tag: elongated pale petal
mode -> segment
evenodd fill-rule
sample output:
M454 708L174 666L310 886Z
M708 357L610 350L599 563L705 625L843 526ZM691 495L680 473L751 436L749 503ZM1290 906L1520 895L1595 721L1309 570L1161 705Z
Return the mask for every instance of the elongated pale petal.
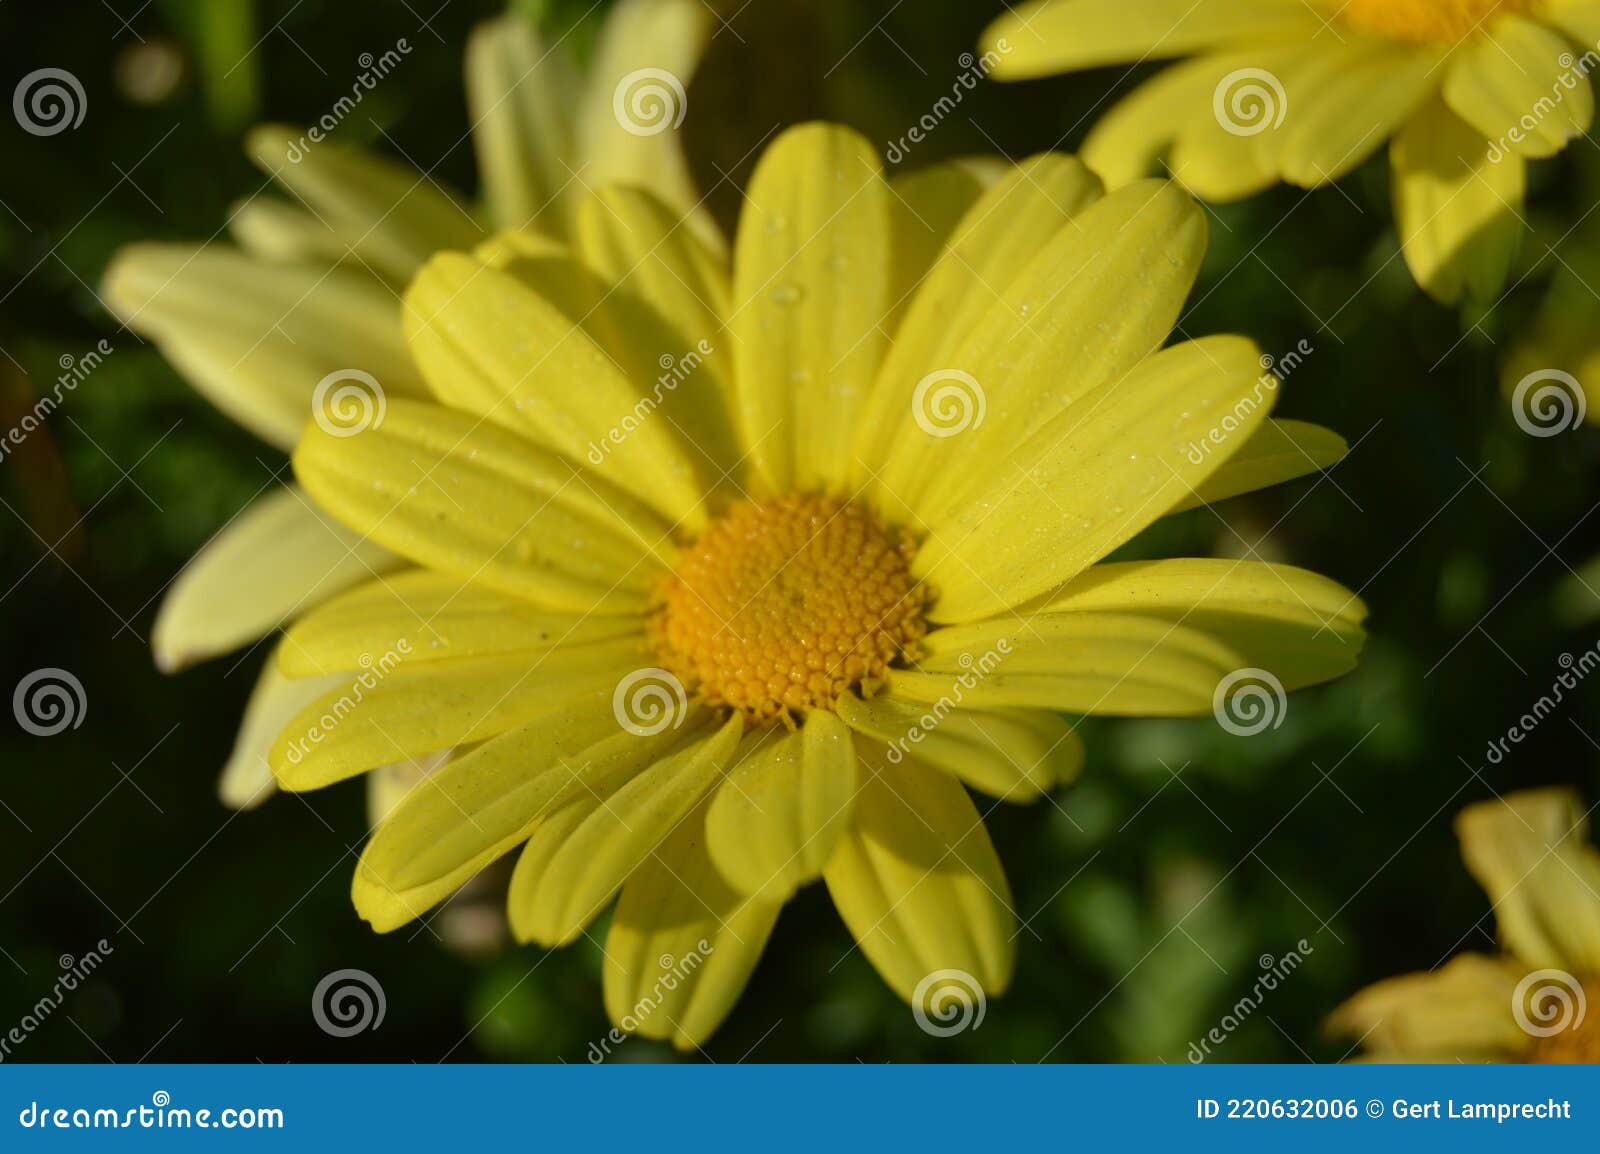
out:
M1282 79L1283 122L1253 137L1262 161L1289 182L1309 188L1336 181L1378 150L1439 85L1439 68L1448 50L1355 38L1343 43L1331 42L1298 62Z
M278 448L292 449L310 412L317 382L339 370L358 369L373 375L388 396L424 395L424 387L404 348L393 292L363 273L305 265L275 265L227 248L169 244L140 244L121 249L106 272L102 295L122 323L153 342L188 381L228 416Z
M1266 488L1330 468L1346 455L1349 447L1343 437L1323 427L1299 421L1269 419L1256 430L1239 450L1213 473L1176 503L1169 512L1174 513ZM1191 446L1191 454L1205 453L1206 446Z
M875 473L883 474L874 486L882 503L892 507L915 473L915 458L940 443L917 424L920 409L930 408L927 398L917 394L928 375L957 367L956 350L987 317L991 308L1030 265L1044 243L1066 230L1074 217L1101 196L1099 182L1078 160L1057 154L1043 154L1010 169L965 214L909 304L880 369L868 408L857 434L854 474L859 485Z
M1525 186L1525 164L1519 155L1489 152L1482 135L1458 118L1440 99L1426 103L1395 137L1391 151L1395 216L1405 259L1418 283L1437 300L1451 305L1467 294L1482 300L1493 299L1505 282L1523 229L1519 217Z
M441 573L413 571L369 583L332 599L291 628L282 647L282 667L289 676L301 677L362 668L377 652L401 652L407 662L428 662L523 653L532 659L565 646L630 637L644 638L644 620L622 616L587 616L541 610L527 602Z
M744 722L736 713L719 730L644 770L607 796L584 792L535 831L523 858L537 869L519 862L508 903L516 936L552 947L572 941L592 921L629 876L694 809L734 757ZM569 809L578 816L561 821Z
M1014 958L1014 916L1009 888L983 823L967 794L953 777L921 765L888 763L878 751L858 793L854 827L844 835L823 876L837 909L865 954L895 993L910 1003L924 979L941 970L963 970L989 997L1002 993L1010 980Z
M972 158L938 163L890 179L891 281L889 296L893 304L887 328L895 333L918 285L930 270L961 221L987 188L1004 178L1009 166L984 158Z
M998 463L1008 460L1022 442L1073 405L1084 406L1100 387L1115 381L1166 341L1197 274L1205 248L1206 216L1190 197L1173 184L1153 181L1136 183L1093 203L1039 250L1027 269L1009 284L943 367L969 373L967 406L954 426L928 410L939 394L926 392L912 420L903 422L885 487L911 506L925 524L941 523L966 493L977 497ZM1108 314L1106 300L1118 302Z
M1513 963L1476 954L1462 954L1435 972L1412 974L1382 981L1359 992L1329 1017L1328 1030L1338 1035L1361 1041L1380 1058L1388 1054L1425 1055L1446 1059L1484 1051L1504 1055L1522 1053L1534 1039L1518 1026L1512 1012L1514 990L1524 971Z
M1145 360L1120 380L1079 400L1000 460L973 487L973 498L960 511L936 523L914 563L914 573L930 582L937 593L929 617L940 622L966 621L1000 612L1058 586L1135 535L1208 477L1265 420L1275 395L1259 382L1259 352L1249 340L1220 336L1171 347ZM1214 455L1193 463L1184 446L1198 440L1213 440L1211 429L1228 431Z
M1588 77L1574 72L1570 40L1533 20L1510 13L1498 15L1482 32L1462 44L1452 59L1444 83L1443 96L1454 112L1500 149L1531 158L1550 157L1586 132L1593 118L1594 100Z
M965 688L959 676L946 677L946 694L933 706L882 694L865 701L847 693L837 704L839 715L848 726L887 744L890 758L898 762L910 755L1004 801L1030 803L1051 789L1076 777L1084 760L1083 744L1065 721L1042 710L971 710L958 707Z
M228 215L228 231L240 247L253 256L276 263L308 263L326 267L345 261L351 254L328 225L297 205L267 196L250 196L231 205Z
M218 794L224 805L237 810L252 809L272 795L277 786L267 755L279 732L304 708L347 679L329 678L289 679L280 672L275 654L268 657L246 706L233 749L218 781Z
M447 750L379 767L365 774L368 829L373 830L379 827L415 787L431 773L448 762L453 752Z
M381 423L346 436L312 425L293 457L296 472L312 497L343 521L391 549L420 563L556 609L611 614L640 612L662 559L671 556L665 525L634 501L568 462L511 433L457 412L426 404L391 402Z
M406 293L405 321L408 344L436 394L452 405L521 427L541 444L577 461L586 459L595 474L632 493L673 521L695 528L705 523L702 501L714 474L668 420L650 419L644 388L560 308L507 270L493 268L460 254L443 254L428 263Z
M735 254L733 332L738 379L738 424L756 476L772 491L834 487L844 484L850 471L852 443L883 348L883 324L890 308L889 196L874 148L855 132L830 125L810 124L787 130L766 150L747 189Z
M713 796L706 818L707 848L723 877L742 893L758 894L780 902L796 889L820 875L853 811L857 777L856 761L850 734L835 714L814 710L801 731L775 738L742 758Z
M655 867L637 870L623 886L605 943L604 988L606 1008L615 1026L653 1039L670 1040L682 1051L698 1047L713 1033L739 997L764 948L782 905L774 901L742 896L728 886L713 865L707 851L703 805L683 821L657 848Z
M1507 794L1502 798L1468 807L1457 817L1456 826L1466 864L1491 899L1502 942L1530 969L1554 968L1581 975L1600 973L1600 854L1588 842L1588 825L1584 805L1572 790L1548 789Z
M1100 65L1186 55L1198 49L1244 43L1265 43L1285 39L1300 39L1323 32L1324 21L1314 6L1291 0L1149 0L1134 5L1115 0L1035 0L1015 7L985 30L981 43L999 58L992 74L1003 79L1022 79Z
M684 120L694 112L687 106L687 92L717 17L698 0L624 0L612 6L601 33L578 114L579 179L591 189L612 185L638 185L652 189L712 247L722 252L725 244L708 212L700 204L684 151Z
M295 487L283 486L256 501L223 527L175 579L162 604L150 639L157 665L167 673L256 641L332 595L356 583L401 566L399 558L333 520Z
M370 840L361 857L352 890L357 911L380 932L387 932L420 916L488 865L527 839L540 820L577 795L617 785L658 757L679 736L671 731L648 739L620 730L607 700L594 698L578 709L550 712L459 757L406 796Z
M1580 49L1590 49L1600 43L1600 0L1553 0L1540 13L1542 19L1547 23L1563 30L1575 40Z
M282 183L334 232L372 271L398 283L407 282L424 260L440 250L469 250L482 236L482 228L464 207L462 198L445 193L426 174L394 161L328 141L312 141L307 134L284 125L264 125L253 130L246 139L246 149L259 168Z
M630 641L567 647L532 661L522 655L398 668L389 653L377 656L372 667L340 684L295 716L276 738L269 757L280 786L291 791L313 790L384 764L481 741L509 731L549 712L582 710L599 701L608 706L622 677L646 664L644 648Z
M468 107L473 127L472 136L491 217L498 228L537 228L562 236L568 226L562 201L574 175L566 163L572 153L574 129L569 96L579 81L563 46L544 44L532 21L517 12L476 25L468 41L465 68Z

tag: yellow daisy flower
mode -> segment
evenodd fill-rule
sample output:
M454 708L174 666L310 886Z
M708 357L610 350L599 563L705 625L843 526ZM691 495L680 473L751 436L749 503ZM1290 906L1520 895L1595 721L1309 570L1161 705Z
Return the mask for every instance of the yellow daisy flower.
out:
M994 995L1009 981L1017 922L998 857L966 787L1010 802L1033 800L1077 774L1083 750L1060 712L1138 716L1205 715L1223 678L1245 666L1296 689L1350 671L1362 642L1363 604L1334 581L1288 566L1212 559L1101 563L1162 515L1312 472L1344 452L1341 439L1317 427L1267 419L1275 390L1248 339L1216 336L1163 348L1201 263L1207 226L1198 206L1169 182L1141 182L1109 196L1078 160L1045 154L997 174L955 163L889 183L872 148L852 131L816 123L787 131L763 154L748 190L730 266L645 189L612 187L579 206L572 247L507 233L470 255L435 256L405 294L408 346L435 400L392 398L381 421L307 428L293 461L305 490L350 529L418 566L339 595L293 625L279 650L285 677L347 678L283 727L269 756L284 789L317 789L396 759L457 750L399 804L366 845L352 887L357 911L381 932L409 923L493 861L520 847L507 905L516 937L552 948L575 940L616 896L605 952L605 1003L618 1026L689 1048L706 1039L736 1000L787 897L820 876L864 954L902 998L945 970Z
M218 408L273 447L292 449L316 397L328 404L351 403L349 369L359 369L389 397L427 396L425 383L404 348L399 294L428 257L441 250L468 250L490 233L460 194L441 187L433 176L337 142L339 129L324 125L303 131L266 125L248 135L248 153L291 198L250 197L231 211L228 226L239 247L209 244L137 244L120 251L106 273L103 297L125 325L156 344L171 363ZM606 21L588 75L581 77L560 44L545 44L527 20L511 15L476 28L466 53L468 101L491 227L534 228L557 238L569 236L576 206L594 185L620 181L646 182L713 246L722 244L692 187L675 120L681 88L693 74L713 19L699 0L621 0ZM151 640L158 666L170 672L258 641L333 593L403 564L400 558L349 532L318 509L297 486L272 486L221 530L173 582L160 609ZM220 782L222 799L235 808L260 803L272 785L264 749L281 724L315 695L316 686L286 682L269 663L251 699L244 728ZM374 813L381 813L416 774L375 776ZM403 82L403 59L377 84Z
M1237 200L1283 180L1309 189L1339 179L1389 141L1395 213L1404 256L1418 283L1437 299L1452 304L1466 292L1485 299L1502 285L1520 233L1525 160L1549 157L1586 131L1594 114L1589 75L1600 39L1600 4L1593 0L1121 0L1033 0L998 20L983 37L998 59L993 75L1016 79L1153 59L1191 57L1147 82L1103 116L1083 145L1083 159L1113 186L1134 179L1165 155L1171 172L1199 196L1216 201Z
M1563 788L1520 792L1466 808L1455 824L1467 867L1489 895L1505 952L1498 956L1464 953L1435 971L1385 980L1360 992L1334 1014L1329 1023L1333 1032L1362 1040L1370 1056L1387 1061L1473 1060L1566 1063L1600 1063L1600 854L1588 842L1587 812L1576 794Z

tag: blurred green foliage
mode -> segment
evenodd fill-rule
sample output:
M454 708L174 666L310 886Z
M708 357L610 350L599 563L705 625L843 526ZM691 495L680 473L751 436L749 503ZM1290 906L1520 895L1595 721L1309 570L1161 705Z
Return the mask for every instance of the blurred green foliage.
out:
M1329 191L1280 190L1212 213L1211 250L1183 332L1246 332L1269 350L1316 349L1283 389L1278 413L1330 424L1356 447L1333 473L1160 525L1138 551L1285 558L1344 580L1371 604L1373 639L1358 675L1291 698L1282 728L1247 739L1202 722L1085 724L1089 771L1050 804L998 808L988 819L1023 917L1017 978L976 1031L931 1039L876 978L816 886L787 910L748 993L707 1052L717 1060L1177 1061L1254 985L1263 961L1309 943L1307 961L1213 1053L1220 1061L1337 1059L1345 1050L1318 1035L1324 1015L1362 983L1493 944L1487 904L1460 866L1449 824L1457 808L1498 791L1553 782L1598 787L1597 686L1588 684L1500 765L1484 752L1552 682L1559 657L1596 644L1595 605L1568 573L1600 549L1594 432L1538 440L1520 433L1496 384L1496 356L1525 320L1591 192L1589 141L1534 169L1531 201L1556 253L1530 239L1522 284L1504 301L1455 316L1421 297L1397 257L1381 156ZM429 927L375 937L352 914L346 887L364 825L355 784L231 815L212 790L262 650L163 679L145 646L162 588L216 528L285 470L285 461L200 402L152 349L114 326L94 290L112 250L134 239L219 237L229 203L263 186L240 152L240 130L257 118L309 122L347 85L358 54L410 38L404 81L381 86L339 132L371 142L382 129L445 183L475 188L459 69L467 29L497 6L460 0L431 15L403 3L173 3L89 5L66 21L51 6L0 5L0 75L8 85L39 66L70 67L89 93L82 127L45 139L6 123L0 186L0 395L13 415L101 337L117 350L0 472L4 689L41 665L73 670L88 691L85 724L51 739L0 726L0 1030L49 990L59 957L111 941L109 961L10 1060L581 1060L609 1028L600 1003L598 947L455 951ZM724 6L724 24L690 93L692 158L721 219L732 222L753 146L781 123L822 115L852 124L886 147L946 92L997 3L766 0ZM1054 81L981 87L905 161L1074 147L1119 70ZM311 1020L309 990L340 967L365 968L382 980L389 1009L380 1030L347 1040L326 1037ZM598 13L572 0L519 5L590 44ZM672 1060L665 1048L629 1041L615 1060Z

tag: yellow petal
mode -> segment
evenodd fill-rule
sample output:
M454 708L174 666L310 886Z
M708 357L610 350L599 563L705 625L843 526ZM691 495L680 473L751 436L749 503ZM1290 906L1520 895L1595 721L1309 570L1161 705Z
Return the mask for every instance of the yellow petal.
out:
M1326 469L1342 460L1348 450L1347 442L1336 433L1323 427L1299 421L1269 419L1254 432L1239 450L1213 473L1181 498L1168 512L1174 513L1266 488Z
M1507 12L1485 26L1481 34L1466 40L1455 53L1444 82L1443 95L1453 111L1501 150L1532 158L1550 157L1587 131L1594 114L1594 98L1588 77L1574 70L1570 40L1533 20Z
M336 516L387 547L422 564L558 609L611 614L640 612L646 605L653 577L671 552L665 525L630 498L552 454L511 433L452 410L413 402L390 402L382 422L350 435L311 425L293 458L297 475L313 498Z
M380 826L414 788L431 773L448 763L453 751L441 751L436 753L389 764L370 771L365 778L367 790L367 819L369 831Z
M927 523L938 525L965 494L978 495L978 483L1014 454L1023 440L1077 406L1081 420L1098 389L1116 380L1166 341L1198 272L1206 243L1205 215L1189 196L1168 182L1133 184L1091 204L1038 251L1026 270L1009 284L943 367L970 375L968 405L953 425L933 408L939 393L927 392L902 416L886 485Z
M850 471L852 441L883 349L882 321L889 308L889 196L874 148L855 132L831 125L810 124L787 130L765 151L746 192L735 256L732 332L737 363L738 423L756 477L771 491L836 487L844 484Z
M580 710L553 711L490 741L444 766L411 791L375 832L361 856L351 892L358 912L380 932L388 932L420 916L495 860L526 840L539 821L569 800L592 789L614 788L655 759L678 735L672 732L647 738L620 731L607 701L596 698Z
M1259 157L1285 180L1303 187L1316 187L1341 178L1378 150L1439 84L1439 67L1448 50L1357 38L1343 43L1330 43L1300 61L1283 75L1283 122L1255 136Z
M671 521L696 528L704 524L703 498L715 474L669 420L651 419L644 389L556 304L528 287L521 278L458 254L444 254L429 262L405 294L405 320L408 345L436 394L450 404L519 427L540 444L593 467L594 472L653 506Z
M837 909L864 953L893 990L908 1002L929 991L921 984L939 971L959 971L968 977L974 996L1000 995L1007 986L1013 967L1015 921L1009 888L983 823L967 794L954 778L926 767L888 763L881 748L869 756L870 769L859 792L853 828L844 835L823 876Z
M542 611L523 599L505 595L442 573L414 570L363 585L329 601L298 622L288 633L280 651L284 673L296 677L359 670L381 652L399 652L408 663L521 654L534 658L562 647L632 636L643 640L643 619L622 616L604 617Z
M1548 24L1563 30L1575 41L1581 50L1588 50L1600 43L1600 0L1551 0L1541 13L1541 18Z
M1525 164L1519 155L1489 152L1481 135L1461 120L1439 99L1426 103L1398 133L1391 148L1394 211L1405 259L1419 285L1441 303L1454 304L1466 293L1479 300L1493 300L1504 283L1521 236L1520 212L1525 186Z
M981 43L999 58L992 74L1003 79L1022 79L1108 64L1186 55L1198 49L1241 43L1254 44L1303 39L1323 32L1324 21L1313 6L1292 0L1145 0L1135 5L1116 0L1036 0L1015 7L985 30Z
M762 898L747 898L732 890L713 867L707 848L703 805L683 821L657 848L654 863L635 872L622 888L605 945L604 989L607 1011L616 1027L651 1038L672 1041L682 1051L698 1047L713 1033L739 997L764 948L782 905Z
M660 869L660 862L647 861L660 842L693 811L733 758L744 722L736 712L717 732L691 744L640 773L608 795L584 792L536 829L515 872L508 901L513 929L519 940L532 940L551 948L572 941L592 921L636 868Z
M625 641L567 647L531 661L522 655L398 668L393 653L376 654L372 666L337 686L295 716L275 739L269 758L280 787L294 792L316 789L384 764L481 741L504 733L552 711L609 708L617 686L627 674L645 664L643 646Z
M912 298L881 367L856 439L855 482L867 485L881 504L893 508L916 481L918 459L942 444L915 423L916 405L930 406L917 392L929 375L957 366L956 350L984 321L998 297L1023 275L1049 239L1068 231L1072 219L1101 196L1099 182L1074 157L1044 153L1010 169L961 217L942 252Z
M1484 1052L1512 1054L1525 1050L1533 1039L1518 1026L1512 1012L1513 993L1522 974L1514 964L1476 954L1462 954L1435 972L1412 974L1385 980L1360 991L1330 1016L1327 1028L1336 1035L1363 1040L1366 1048L1381 1057L1391 1053L1448 1057Z
M850 733L835 715L814 710L801 731L772 739L752 750L733 767L711 801L706 818L706 837L710 855L724 878L742 893L763 895L779 903L800 886L820 876L853 809L856 786L856 761Z
M1557 968L1579 975L1600 974L1600 854L1589 843L1585 808L1575 793L1561 788L1508 793L1503 798L1470 806L1459 814L1455 825L1467 866L1491 899L1502 942L1530 969Z
M959 223L986 190L1004 177L1008 166L984 159L965 159L938 163L890 179L891 281L889 295L893 305L886 327L891 334L898 332L899 320L921 281L934 264Z
M379 156L312 136L316 129L301 131L282 125L263 125L249 132L245 147L259 169L281 182L317 216L326 221L343 242L373 273L404 284L428 256L445 249L467 250L483 236L481 227L463 206L461 198L444 192L427 174Z
M1242 337L1215 337L1174 346L1146 359L1115 384L1087 394L991 465L990 471L971 486L972 500L935 524L914 562L914 574L929 581L936 593L929 618L941 622L968 621L1000 612L1058 586L1138 533L1207 477L1263 423L1276 396L1259 381L1258 349ZM1194 462L1185 445L1214 440L1217 429L1226 431L1215 454Z
M293 203L258 194L238 201L228 211L228 230L241 248L251 255L275 263L302 263L330 266L345 260L350 254L338 237L326 223Z
M898 763L910 757L952 774L974 788L1005 801L1027 803L1078 775L1085 755L1081 741L1064 720L1042 710L962 709L955 703L965 697L960 675L945 678L947 691L932 706L881 694L865 701L848 693L836 705L844 724L887 745L887 757Z
M592 189L614 184L647 186L671 206L713 248L722 252L726 246L708 212L701 205L684 151L684 120L694 112L687 105L687 91L713 29L715 15L698 0L623 0L613 5L602 29L578 113L578 179Z
M314 390L322 379L339 370L359 369L374 376L388 396L424 395L421 378L406 354L392 291L363 273L304 265L275 265L224 247L142 244L120 249L104 277L103 298L122 323L155 343L184 378L229 417L278 448L292 449L310 412Z
M223 527L178 575L163 601L151 635L157 666L172 673L200 661L250 644L351 585L401 566L399 558L334 521L295 486L282 486L254 502Z
M574 179L567 162L572 154L574 132L569 95L577 85L577 75L562 45L545 45L531 20L515 11L475 26L468 42L465 65L468 110L473 128L472 135L490 215L498 228L539 228L558 236L567 230L562 196Z
M334 677L293 680L282 675L274 653L268 657L247 703L229 760L224 767L218 785L219 798L230 809L251 810L272 795L276 787L268 756L271 746L279 733L300 711L346 679Z

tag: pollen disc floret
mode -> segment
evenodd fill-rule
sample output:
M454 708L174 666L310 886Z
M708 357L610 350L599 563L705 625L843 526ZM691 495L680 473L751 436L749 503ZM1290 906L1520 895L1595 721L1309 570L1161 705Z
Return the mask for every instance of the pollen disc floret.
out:
M1339 10L1347 24L1361 31L1417 42L1454 42L1484 28L1491 17L1500 14L1528 12L1536 6L1538 0L1347 0Z
M668 581L652 628L662 663L709 703L738 709L760 724L806 709L830 709L845 690L881 681L894 659L910 652L924 632L923 594L910 572L911 547L860 507L835 497L791 496L740 503L706 529Z

